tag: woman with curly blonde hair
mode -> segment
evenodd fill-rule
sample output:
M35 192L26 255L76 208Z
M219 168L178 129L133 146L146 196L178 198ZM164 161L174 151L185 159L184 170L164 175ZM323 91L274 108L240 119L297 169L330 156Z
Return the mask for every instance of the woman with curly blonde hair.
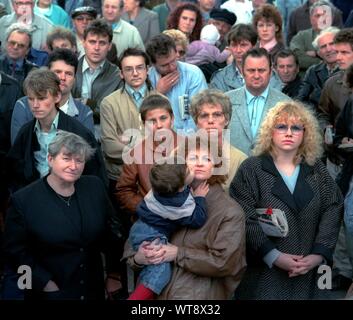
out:
M258 140L254 150L255 156L249 158L242 163L230 186L230 194L244 209L246 216L246 232L248 269L236 293L236 297L242 299L304 299L325 298L326 290L320 290L317 284L319 275L317 269L319 265L332 263L332 257L338 235L343 208L343 200L340 190L329 174L321 160L322 144L318 122L310 111L302 103L290 101L279 103L268 112L262 124ZM287 222L287 232L272 234L259 222L260 212L266 213L262 216L271 221L281 215Z

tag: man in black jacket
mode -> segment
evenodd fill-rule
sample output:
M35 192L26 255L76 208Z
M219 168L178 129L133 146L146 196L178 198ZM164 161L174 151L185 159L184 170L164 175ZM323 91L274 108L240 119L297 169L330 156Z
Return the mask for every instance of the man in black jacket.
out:
M291 98L295 98L298 94L302 82L299 73L299 64L297 56L289 49L283 49L277 53L274 59L274 67L277 73L283 84L282 92Z

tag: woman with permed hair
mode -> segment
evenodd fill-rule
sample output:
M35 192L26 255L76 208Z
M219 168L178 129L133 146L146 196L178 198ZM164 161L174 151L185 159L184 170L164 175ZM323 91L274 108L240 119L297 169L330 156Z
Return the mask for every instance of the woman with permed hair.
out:
M169 15L167 25L167 29L177 29L183 32L187 37L190 42L200 39L200 35L203 24L203 20L200 9L194 4L186 2L187 3L182 3L175 8Z
M257 31L259 39L258 42L257 47L264 48L268 51L271 56L272 61L276 54L281 50L285 48L282 31L282 19L280 13L276 7L270 4L266 4L257 9L253 17L253 26Z
M269 111L262 125L253 156L244 161L238 170L230 186L230 194L242 207L246 214L247 271L235 295L238 299L324 299L328 290L321 290L318 285L318 267L323 264L331 264L340 226L343 209L343 199L340 190L329 174L325 166L320 159L322 152L322 139L317 121L312 113L301 102L279 102ZM267 221L280 216L284 217L288 224L287 233L270 233L260 222L264 216Z

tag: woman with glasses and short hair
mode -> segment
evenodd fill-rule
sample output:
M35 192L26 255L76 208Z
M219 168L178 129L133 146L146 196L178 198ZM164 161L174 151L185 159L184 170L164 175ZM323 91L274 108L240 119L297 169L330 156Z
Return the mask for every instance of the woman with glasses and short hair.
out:
M324 298L328 290L320 290L318 279L321 275L317 268L322 264L330 265L338 234L343 211L343 200L340 190L329 174L325 166L320 159L322 152L322 139L318 123L313 114L303 105L298 102L280 102L268 112L262 125L254 152L255 156L249 158L242 163L230 186L230 195L239 202L246 214L246 234L248 270L236 293L236 297L242 299L307 299ZM271 221L284 213L288 226L287 233L274 234L269 232L264 225L259 223L259 217ZM284 223L275 231L282 230ZM266 214L260 216L261 211Z

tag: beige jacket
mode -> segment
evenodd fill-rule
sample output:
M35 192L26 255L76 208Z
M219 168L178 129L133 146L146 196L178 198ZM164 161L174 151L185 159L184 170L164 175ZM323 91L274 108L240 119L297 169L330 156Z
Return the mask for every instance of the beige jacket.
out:
M134 143L136 137L126 135L123 140L123 132L129 129L138 129L142 134L142 123L140 119L139 111L133 100L125 90L122 88L115 91L103 99L100 106L100 113L101 135L102 148L104 156L109 179L116 180L120 175L123 163L122 154L125 147L133 147ZM148 92L146 96L147 96L154 92Z

